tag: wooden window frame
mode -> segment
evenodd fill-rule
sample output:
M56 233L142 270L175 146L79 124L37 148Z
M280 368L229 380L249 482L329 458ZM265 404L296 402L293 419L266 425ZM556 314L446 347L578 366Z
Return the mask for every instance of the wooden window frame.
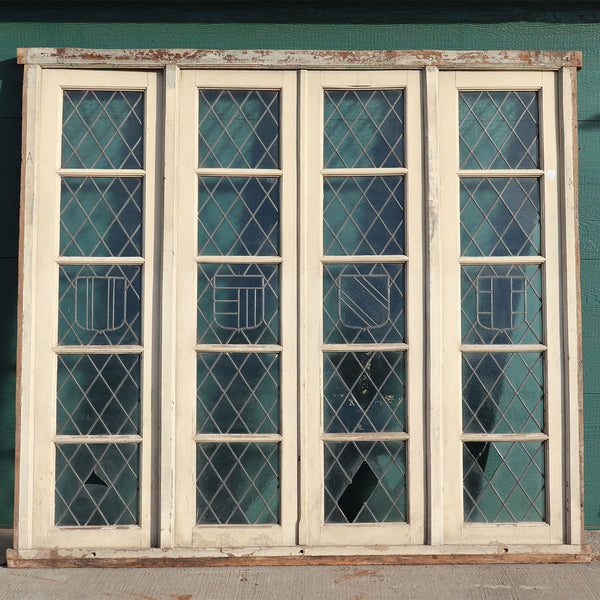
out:
M580 52L484 52L398 51L377 52L157 50L95 50L32 48L19 50L19 62L25 65L23 156L19 279L18 435L15 548L8 553L9 566L80 564L91 558L96 565L109 565L116 555L149 565L171 560L191 564L223 564L256 560L274 564L282 560L318 563L348 559L360 562L431 562L436 554L457 562L475 554L484 560L516 562L541 555L550 560L572 561L588 559L582 551L582 481L581 338L577 214L576 137L576 72L581 66ZM312 70L320 71L327 86L335 87L337 81L360 81L361 72L406 73L420 98L412 109L419 117L413 137L423 122L422 153L414 153L409 200L422 205L422 234L411 224L406 234L414 237L411 259L417 264L423 247L423 273L415 274L408 295L409 311L422 304L426 326L423 341L418 341L418 307L408 323L414 337L411 393L422 400L412 409L410 435L422 435L422 455L416 454L410 459L425 464L419 493L413 484L409 502L411 534L385 536L373 547L371 536L349 531L341 535L319 532L319 523L304 516L312 510L308 496L300 496L300 523L288 515L281 532L263 538L239 529L223 536L190 531L190 499L182 493L181 457L174 441L190 425L174 409L174 402L163 402L158 423L159 398L176 398L187 363L175 360L177 339L187 333L176 317L183 309L181 302L191 293L176 275L183 267L176 251L184 236L185 207L180 200L182 165L190 161L182 152L187 108L183 92L189 70L203 69L214 86L227 85L228 77L244 82L243 70L269 70L299 94L299 122L311 123L309 102L320 102ZM39 418L53 422L37 400L36 316L40 310L39 278L49 270L37 249L49 243L40 222L40 179L48 167L38 152L46 124L43 81L56 73L75 83L83 69L95 86L94 69L113 70L109 78L151 77L156 106L162 106L162 117L153 120L155 135L163 141L164 153L147 176L154 181L159 199L151 214L163 219L162 246L156 257L146 259L162 274L148 300L160 305L160 323L153 334L161 339L159 357L152 360L161 378L153 381L158 394L146 403L144 425L160 433L160 442L145 450L144 470L160 455L159 479L142 484L142 536L128 537L121 531L102 539L93 531L48 534L51 515L38 523L38 514L48 514L48 498L39 497L36 466L44 464L45 477L54 471L43 455ZM457 452L459 413L442 410L441 394L449 382L441 367L458 355L448 358L448 331L436 325L454 319L439 301L455 251L447 253L444 240L456 238L449 215L458 205L457 193L450 203L443 192L457 175L440 163L440 147L453 135L444 113L451 72L464 82L458 88L481 87L542 89L531 78L544 80L543 111L552 110L556 122L542 135L553 136L556 155L556 217L552 217L552 283L545 293L551 303L561 293L562 303L547 308L554 314L552 364L562 365L557 395L548 423L558 431L550 454L560 467L549 475L551 487L549 509L552 533L539 533L540 526L519 523L511 528L520 532L506 542L498 527L464 525L457 529L463 514L438 509L452 497L453 507L461 507L462 481L460 474L449 496L441 496L450 472L460 472ZM306 150L319 129L306 125L296 134L289 129L284 142L292 154L299 141L298 174L290 164L285 193L299 198L298 226L293 211L284 209L283 231L297 229L302 240L316 224L305 199L321 185L317 159ZM309 413L319 379L314 349L319 346L314 322L299 327L308 341L297 355L290 344L283 372L295 390L295 361L299 361L300 413ZM311 464L322 462L317 453L319 430L301 425L297 432L306 445L299 477L311 481ZM300 311L315 310L318 297L290 275L283 294L298 297ZM314 271L320 248L307 244L297 259L300 270ZM288 422L288 468L293 470L295 439L294 420ZM284 484L281 504L292 503L291 485ZM293 331L295 307L281 321ZM288 111L296 103L293 93L287 93ZM51 554L51 547L61 547L60 557ZM524 84L511 84L509 72ZM419 369L425 374L420 382L414 382ZM333 71L360 71L353 76ZM123 87L141 88L130 80Z

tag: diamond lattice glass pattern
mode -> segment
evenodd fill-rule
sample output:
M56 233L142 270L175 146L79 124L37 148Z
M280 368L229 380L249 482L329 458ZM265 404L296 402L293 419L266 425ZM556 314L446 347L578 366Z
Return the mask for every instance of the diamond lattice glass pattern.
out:
M544 388L543 355L539 353L464 353L462 362L463 430L469 433L541 433L544 425Z
M136 169L143 168L143 138L144 92L123 91L69 90L63 92L62 149L62 160L61 164L62 168Z
M60 251L62 256L140 256L142 240L142 178L73 178L63 178L61 185L61 208Z
M365 264L325 265L323 276L323 335L324 343L380 343L403 342L405 321L404 310L404 265L395 263L383 264Z
M199 168L279 168L279 92L268 90L207 90L200 90L199 105Z
M462 169L518 169L537 168L539 164L539 116L537 91L477 91L459 93L459 115L460 163Z
M511 256L538 255L541 250L539 179L535 178L462 178L461 183L461 251L464 256Z
M137 434L139 430L140 375L140 355L122 354L97 354L89 355L65 354L58 356L57 404L57 434L70 435L100 435Z
M326 90L324 100L324 168L352 168L371 167L375 168L400 167L404 165L404 97L403 90Z
M404 442L394 441L363 441L359 442L346 441L325 443L324 457L325 477L324 499L325 523L373 523L406 522L406 451Z
M275 524L279 522L280 504L279 473L279 443L203 443L197 445L196 515L198 524L236 524L240 525L263 524Z
M280 363L278 354L268 353L202 353L198 355L197 378L197 433L279 433L280 394L279 383Z
M279 178L204 177L199 179L198 198L198 255L279 255Z
M59 276L59 345L103 345L140 344L141 314L141 270L140 266L116 265L109 266L99 265L65 265L60 267Z
M404 253L404 186L402 177L325 177L324 182L324 255L384 255Z
M139 449L137 444L114 443L110 444L61 444L56 446L55 524L59 526L91 526L134 525L138 524L138 505Z
M545 464L544 443L536 442L465 442L463 454L464 490L464 521L469 522L502 523L531 522L544 522L546 517L545 480Z
M507 265L489 266L469 265L462 267L461 287L462 291L462 329L463 343L482 344L536 344L543 343L542 295L542 273L540 265Z
M228 343L275 344L279 342L279 265L226 264L220 265L206 264L200 266L198 272L198 320L197 329L198 343Z
M324 381L324 432L329 433L352 433L398 431L404 431L405 413L405 358L402 352L355 352L333 353L324 353L323 377Z

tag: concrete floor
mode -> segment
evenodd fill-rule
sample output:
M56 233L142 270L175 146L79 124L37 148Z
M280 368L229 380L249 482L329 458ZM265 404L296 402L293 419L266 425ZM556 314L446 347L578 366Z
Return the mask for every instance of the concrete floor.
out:
M537 600L541 599L564 600L600 600L600 560L587 564L567 565L404 566L320 567L261 567L141 569L0 569L0 600L285 600L323 599L330 600L464 600ZM0 557L4 557L4 549L12 544L10 532L0 530ZM600 551L600 532L587 532L587 540L596 551Z

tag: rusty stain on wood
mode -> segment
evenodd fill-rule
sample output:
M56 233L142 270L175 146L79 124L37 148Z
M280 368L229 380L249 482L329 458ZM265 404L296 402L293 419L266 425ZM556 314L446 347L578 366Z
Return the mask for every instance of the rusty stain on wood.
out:
M183 67L209 67L236 66L242 68L256 68L275 67L280 69L291 68L381 68L385 69L406 68L422 68L429 66L470 69L484 68L509 69L543 69L556 70L564 66L582 67L582 52L544 51L446 51L435 50L339 51L316 50L238 50L182 49L122 49L118 50L67 48L18 48L17 59L20 64L37 64L45 66L104 66L111 65L130 68L148 68L163 67L167 64L176 64Z

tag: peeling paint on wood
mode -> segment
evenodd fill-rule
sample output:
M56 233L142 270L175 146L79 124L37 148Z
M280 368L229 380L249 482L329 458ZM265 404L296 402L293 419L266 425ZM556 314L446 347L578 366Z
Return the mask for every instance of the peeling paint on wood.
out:
M341 51L319 50L249 50L121 49L117 50L66 48L19 48L17 54L19 64L37 64L45 66L84 66L88 67L113 65L120 68L151 68L162 67L167 64L176 64L182 67L191 67L217 68L222 67L296 69L300 68L391 69L402 68L406 69L433 66L456 69L476 69L486 67L498 69L517 69L556 70L564 66L582 68L582 52L544 51L474 51L407 50Z

